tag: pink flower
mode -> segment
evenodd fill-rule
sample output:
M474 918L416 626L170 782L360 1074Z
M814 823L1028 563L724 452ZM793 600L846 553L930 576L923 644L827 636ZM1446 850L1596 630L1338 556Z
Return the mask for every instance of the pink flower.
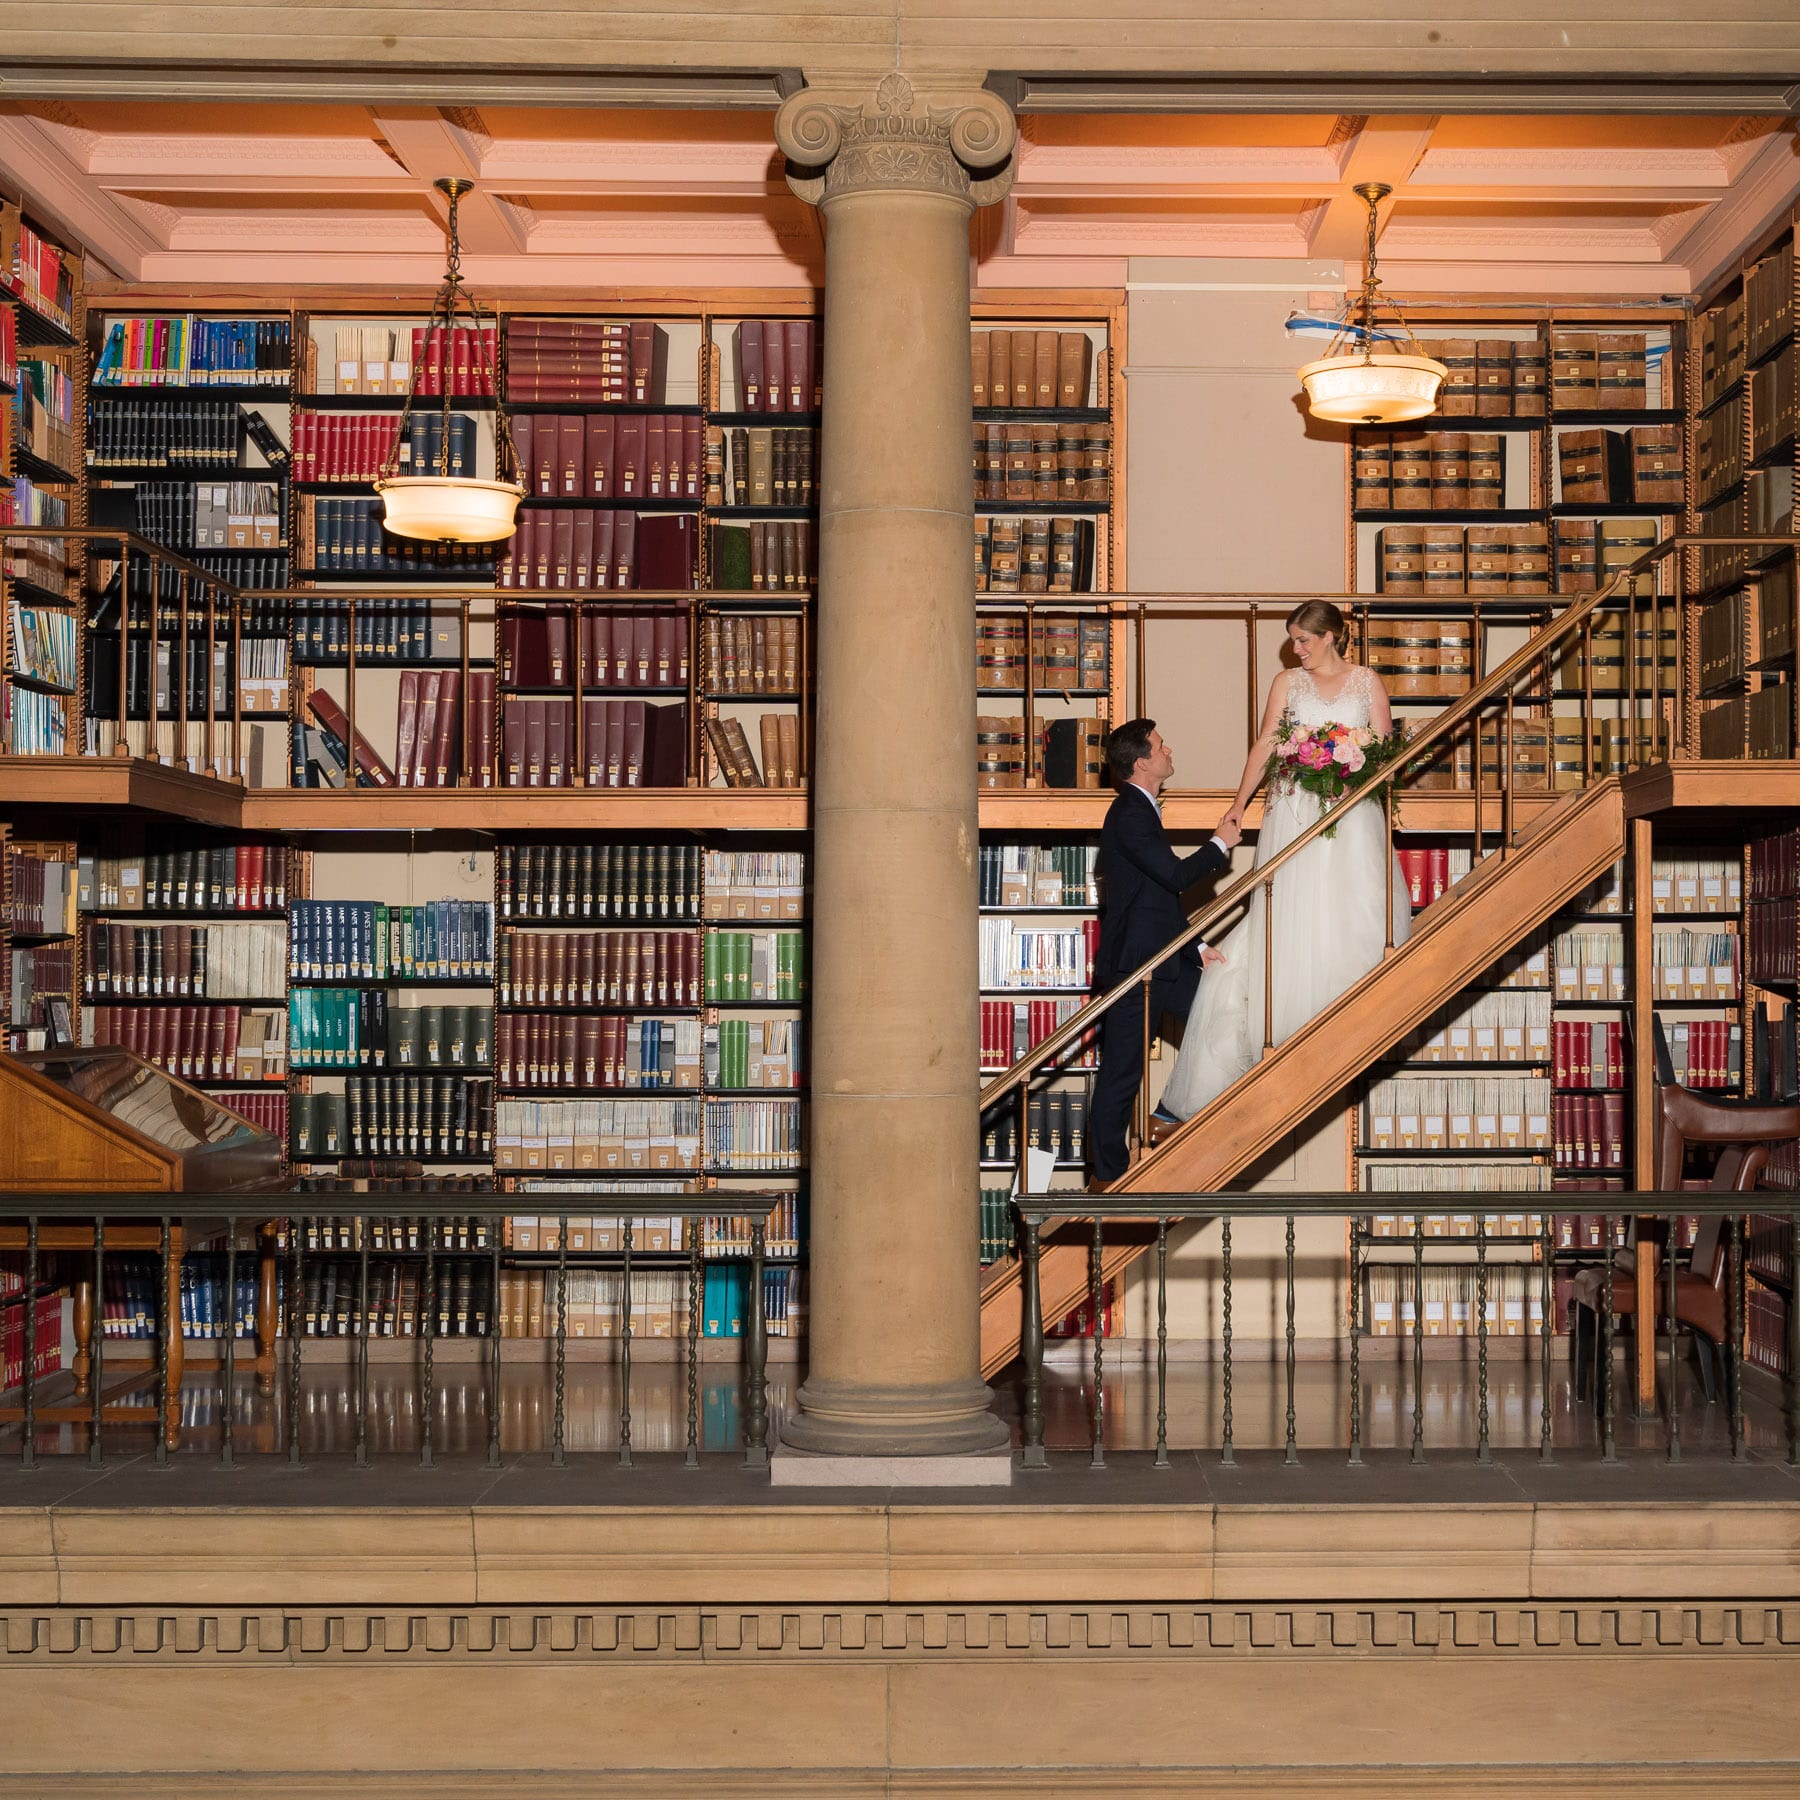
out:
M1361 747L1348 740L1339 741L1333 754L1334 760L1344 768L1347 773L1355 773L1362 769L1366 760Z
M1374 741L1374 733L1367 727L1357 727L1351 733L1352 741L1360 747L1366 747Z

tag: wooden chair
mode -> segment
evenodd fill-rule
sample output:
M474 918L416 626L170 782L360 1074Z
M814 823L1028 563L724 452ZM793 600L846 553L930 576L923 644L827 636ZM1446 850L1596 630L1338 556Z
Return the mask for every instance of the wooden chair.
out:
M1655 1024L1657 1149L1656 1188L1672 1194L1693 1188L1711 1192L1748 1193L1755 1188L1775 1140L1800 1136L1800 1102L1747 1100L1696 1091L1677 1084L1660 1019ZM1668 1321L1666 1279L1656 1283L1658 1316L1670 1329L1689 1328L1700 1347L1700 1373L1708 1403L1716 1397L1712 1363L1728 1374L1729 1307L1725 1284L1729 1260L1721 1216L1702 1218L1687 1268L1676 1272L1674 1321ZM1611 1317L1603 1321L1605 1269L1588 1269L1576 1278L1570 1304L1576 1394L1583 1398L1599 1356L1609 1356L1616 1319L1634 1314L1636 1303L1636 1243L1614 1254ZM1686 1149L1692 1143L1723 1147L1710 1182L1688 1184L1684 1180ZM1595 1406L1601 1405L1601 1383L1594 1382Z

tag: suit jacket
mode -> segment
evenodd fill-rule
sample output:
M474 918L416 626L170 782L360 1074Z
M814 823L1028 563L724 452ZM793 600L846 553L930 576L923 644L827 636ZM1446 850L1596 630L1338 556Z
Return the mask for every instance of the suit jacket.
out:
M1187 857L1178 857L1170 846L1156 807L1144 790L1128 785L1120 789L1106 815L1101 832L1098 864L1103 904L1099 943L1093 970L1093 987L1107 988L1152 957L1186 928L1189 916L1180 896L1198 880L1229 866L1229 854L1213 841ZM1195 967L1200 962L1197 943L1191 943L1179 954ZM1176 966L1172 960L1166 967L1172 975Z

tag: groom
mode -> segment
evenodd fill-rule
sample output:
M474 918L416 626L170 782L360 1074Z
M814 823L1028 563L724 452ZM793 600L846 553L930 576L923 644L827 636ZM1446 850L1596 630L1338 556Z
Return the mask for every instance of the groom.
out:
M1173 773L1173 754L1151 719L1133 719L1113 730L1106 745L1109 770L1118 791L1102 825L1097 867L1103 887L1103 911L1091 987L1101 993L1151 958L1188 926L1181 895L1198 880L1226 868L1241 831L1229 815L1206 846L1183 859L1170 848L1161 820L1160 790ZM1143 1069L1144 1004L1140 987L1104 1014L1100 1027L1100 1062L1087 1123L1093 1188L1120 1178L1128 1167L1126 1136ZM1165 961L1150 980L1151 1029L1166 1011L1186 1020L1203 967L1224 959L1195 940Z

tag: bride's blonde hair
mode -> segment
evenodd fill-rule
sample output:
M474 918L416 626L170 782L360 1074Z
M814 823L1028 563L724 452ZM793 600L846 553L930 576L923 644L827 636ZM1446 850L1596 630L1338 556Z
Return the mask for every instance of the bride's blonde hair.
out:
M1340 608L1328 601L1314 598L1298 606L1286 617L1286 629L1298 628L1314 635L1331 634L1335 651L1341 656L1347 655L1348 635L1346 622Z

